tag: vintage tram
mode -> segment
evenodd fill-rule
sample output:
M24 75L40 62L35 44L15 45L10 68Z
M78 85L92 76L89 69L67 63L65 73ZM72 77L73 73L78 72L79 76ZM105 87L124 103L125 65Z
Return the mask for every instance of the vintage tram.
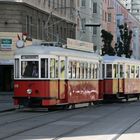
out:
M130 96L131 97L137 97L139 100L140 92L140 61L135 59L131 59L123 57L113 56L101 56L97 54L90 50L90 51L77 50L68 48L57 43L45 43L41 45L34 45L25 47L17 50L15 55L14 76L14 104L18 106L36 107L37 106L50 108L54 106L61 106L66 108L70 105L74 106L75 104L84 103L90 103L102 100L124 99L128 100ZM82 45L77 43L76 45ZM74 45L73 41L71 44ZM88 47L90 46L86 44Z
M14 76L15 74L14 81L14 101L15 105L32 106L41 106L47 107L59 105L63 106L74 105L78 103L92 102L103 99L103 95L100 91L101 69L100 70L101 64L101 57L93 52L87 52L70 49L65 49L67 48L60 47L59 48L57 44L47 43L42 45L36 46L33 45L28 47L22 48L17 50L15 56L15 64L14 68L15 70Z
M113 56L103 56L103 70L104 76L103 74L104 84L104 99L111 99L115 98L117 99L126 98L127 101L130 97L137 97L137 99L139 99L140 93L140 61L132 58L131 59L123 57Z

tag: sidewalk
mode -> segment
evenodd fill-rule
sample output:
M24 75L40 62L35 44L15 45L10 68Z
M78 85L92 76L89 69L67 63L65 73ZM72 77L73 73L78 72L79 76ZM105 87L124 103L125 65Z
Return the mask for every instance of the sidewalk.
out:
M3 112L9 110L14 109L13 98L12 100L13 94L13 92L0 92L0 112Z

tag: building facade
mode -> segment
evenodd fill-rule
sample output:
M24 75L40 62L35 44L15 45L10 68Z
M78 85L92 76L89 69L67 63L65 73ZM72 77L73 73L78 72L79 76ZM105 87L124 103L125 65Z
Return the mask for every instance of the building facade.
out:
M100 50L101 46L101 41L100 34L102 26L102 17L101 19L102 11L102 0L80 0L79 3L79 7L77 8L78 12L77 15L78 21L77 25L79 25L79 27L77 31L76 38L79 40L85 41L93 43L93 47L95 51L98 50Z
M129 12L140 21L140 1L138 0L119 0L120 4L121 2Z
M75 13L75 5L76 1L74 0L66 0L68 1L62 0L27 0L0 0L0 80L0 91L9 91L13 90L13 67L14 63L13 59L14 57L14 53L17 48L16 49L16 44L17 40L21 39L24 40L25 46L29 44L36 43L43 41L58 41L64 43L66 43L66 38L75 38L76 35L75 30L76 26Z

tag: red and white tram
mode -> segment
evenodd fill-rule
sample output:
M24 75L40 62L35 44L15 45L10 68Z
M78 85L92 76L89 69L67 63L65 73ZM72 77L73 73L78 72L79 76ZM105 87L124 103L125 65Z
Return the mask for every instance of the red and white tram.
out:
M92 52L81 51L59 47L55 44L45 43L47 44L35 46L30 46L23 48L17 50L15 55L14 78L14 101L15 105L30 106L39 106L43 107L61 106L66 107L69 105L74 105L80 103L93 102L106 99L111 99L125 98L128 100L129 97L137 97L139 100L140 92L140 61L138 60L121 57L113 56L100 56Z
M74 50L62 48L55 45L52 46L48 44L47 45L33 46L22 48L17 50L15 56L14 90L14 101L15 105L32 106L42 106L47 107L59 105L73 105L79 103L92 102L103 99L103 91L99 87L104 85L100 77L102 73L101 68L101 57L94 53Z
M135 59L131 59L122 57L112 56L103 56L103 70L104 76L103 74L104 80L104 99L113 99L114 97L117 98L124 98L124 97L128 100L129 97L137 97L139 100L140 92L140 61Z

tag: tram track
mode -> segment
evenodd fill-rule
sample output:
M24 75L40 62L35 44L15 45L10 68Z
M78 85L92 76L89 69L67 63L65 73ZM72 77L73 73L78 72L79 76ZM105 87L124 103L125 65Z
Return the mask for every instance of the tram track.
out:
M29 128L22 130L16 131L18 132L13 132L13 133L6 136L2 136L2 138L0 135L0 140L4 140L6 139L17 135L31 130L42 127L46 125L48 125L52 123L54 123L58 121L66 119L72 117L74 115L75 115L79 114L83 112L85 113L85 107L80 108L72 109L66 111L62 110L60 111L59 109L59 111L49 112L46 114L43 113L43 114L36 116L33 115L27 118L24 118L9 122L8 122L1 124L0 123L1 127L0 128L2 128L7 125L7 126L11 124L15 124L15 123L17 124L18 122L30 120L37 118L40 119L38 118L50 115L54 114L52 115L56 116L54 115L59 112L59 116L61 111L62 114L63 113L64 113L64 117L58 117L57 115L57 119L56 119L43 123L33 126L32 126ZM80 112L76 112L75 114L75 110L77 110L80 109ZM99 106L95 106L95 108L101 107L100 104ZM71 111L74 111L74 113L71 113ZM67 116L66 113L66 112L68 112ZM89 106L89 110L90 112L90 108Z
M54 123L58 122L56 121L60 121L73 117L75 115L81 114L82 113L86 113L90 112L90 110L91 108L86 109L86 112L84 108L83 107L81 111L81 108L79 112L79 110L75 112L74 110L67 111L67 114L66 111L62 111L60 116L60 111L58 115L57 113L57 118L53 119L54 120L47 121L43 123L40 123L34 126L31 126L31 127L20 130L17 131L2 137L0 137L0 140L4 140L11 137L24 133L28 131L34 130L35 129L40 128L47 125ZM90 124L100 120L100 119L104 119L102 118L107 117L115 112L120 110L121 108L120 106L117 110L110 112L110 113L103 116L97 119L96 119L92 122L90 122L84 125L82 125L82 127L86 127L86 126L90 125ZM81 126L77 127L60 135L55 138L54 139L54 140L59 139L77 130L81 128ZM48 114L44 114L46 115L41 115L35 118L41 119L40 117L47 115L50 115ZM22 120L23 121L31 119L35 119L34 118L30 118L32 117ZM62 113L64 113L63 116L64 117L61 117ZM98 107L102 107L100 106L97 106L94 108ZM17 123L16 121L12 123Z
M4 112L0 114L0 120L1 118L1 121L3 116L5 121L6 120L6 116L10 117L9 118L9 120L3 123L0 122L0 127L4 126L2 125L6 125L12 123L13 123L24 120L34 118L32 117L36 118L34 117L39 117L47 115L54 113L60 112L64 112L66 110L60 110L50 111L46 110L42 109L44 110L40 109L24 109L20 110L14 110L11 112L7 111L9 112ZM29 117L28 116L17 120L12 121L14 120L11 120L11 116L8 115L12 115L13 117L14 118L21 117L21 115L25 113L25 112L30 114L27 115L31 115L32 112L33 114L33 115ZM87 107L88 106L82 106L82 107L70 109L69 110L79 109ZM36 113L40 113L43 112L42 114L38 115L34 114ZM96 106L98 105L95 106L97 107L100 105Z
M117 112L115 111L120 111L121 109L120 107L118 110L110 112L110 114L107 114L99 118L84 125L83 124L81 128L81 126L75 128L60 135L52 139L53 140L58 140L62 138L67 137L74 132L75 132L83 128L84 127L90 127L88 126L92 125L97 121L99 121L106 118L107 117L115 113ZM112 140L116 140L120 138L124 133L125 135L125 131L126 132L138 123L140 122L140 116L138 116L136 120L131 122L128 126L120 131L121 132L114 137L110 139ZM129 101L128 105L130 103Z
M112 140L116 140L122 136L124 133L125 135L125 131L126 132L139 122L140 122L140 116L127 127L120 132L120 134L119 134L112 139Z
M57 123L55 122L60 121L73 117L75 115L81 114L82 113L86 113L90 112L92 106L87 108L86 109L82 107L83 108L76 108L76 112L75 110L68 110L66 111L62 110L51 112L43 112L43 113L38 115L34 114L32 116L21 118L17 120L7 122L3 123L0 123L0 129L1 129L5 126L7 127L12 124L12 125L14 124L21 125L28 120L29 122L32 121L36 120L36 121L40 120L46 116L48 118L49 118L49 114L51 119L47 121L45 119L45 122L39 123L35 125L31 125L30 127L23 129L19 129L18 131L12 132L7 135L3 136L0 136L0 140L2 140L9 139L9 138L20 134L25 133L32 130L43 127L44 126L48 125L52 123ZM121 110L122 106L123 105L123 107L127 107L127 105L125 104L122 104L118 106L118 109L114 109L116 110L109 112L108 114L102 115L104 116L97 118L99 119L94 119L94 120L87 123L85 125L79 126L75 128L71 129L71 130L59 135L52 140L55 140L60 139L76 131L82 129L80 128L86 127L95 123L96 122L108 117L109 116ZM129 127L124 130L118 135L112 140L114 140L118 138L130 128L134 125L139 121L140 121L140 118L133 122ZM111 105L109 104L105 104L107 105L101 104L103 105L99 104L99 105L94 106L95 112L99 107ZM18 111L14 113L16 113L15 116L19 117L18 114L23 112L18 112ZM10 114L14 116L12 113L8 112L7 115ZM57 115L57 118L53 117ZM3 117L5 117L4 115L3 113ZM28 113L31 114L31 112ZM1 115L0 117L2 117Z
M29 110L28 111L26 110L20 110L18 111L11 112L7 112L5 113L0 115L0 117L1 121L3 117L5 121L6 122L1 123L0 121L0 128L6 125L22 121L30 119L44 116L57 113L59 112L63 112L63 110L49 111L42 111L44 112L38 115L37 113L40 113L40 110L39 112L35 111L31 110L33 111ZM14 118L16 119L14 120L12 120L11 117ZM22 117L23 114L24 116L27 115L26 117ZM27 113L29 114L24 114ZM5 117L7 116L8 118Z
M110 112L110 113L103 116L93 121L91 121L88 123L84 125L83 124L81 128L81 126L75 128L60 135L52 139L53 140L57 140L67 136L74 132L83 128L84 127L89 127L87 126L92 125L97 121L99 121L105 118L106 117L110 116L112 114L117 112L115 111L120 111L121 110L121 106L120 108L114 111Z

